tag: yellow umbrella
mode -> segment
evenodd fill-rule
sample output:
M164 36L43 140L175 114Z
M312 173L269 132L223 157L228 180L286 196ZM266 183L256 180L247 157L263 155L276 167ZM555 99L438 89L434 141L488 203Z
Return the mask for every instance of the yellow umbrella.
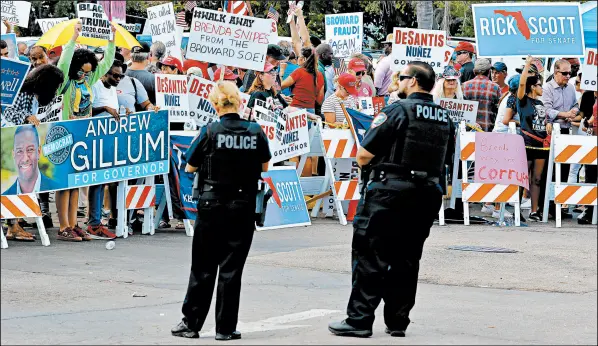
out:
M79 21L79 19L73 19L71 20L59 23L54 26L43 35L36 44L37 45L45 47L48 49L55 47L64 45L69 42L73 35L75 26ZM140 46L139 42L128 31L118 24L114 22L111 23L116 27L115 38L115 46L130 49L135 46ZM108 44L108 40L94 38L90 38L79 35L76 43L96 47L102 47Z

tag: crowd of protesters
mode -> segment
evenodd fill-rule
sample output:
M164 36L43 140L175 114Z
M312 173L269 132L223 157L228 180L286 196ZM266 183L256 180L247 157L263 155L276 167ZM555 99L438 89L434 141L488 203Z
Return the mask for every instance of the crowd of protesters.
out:
M301 11L299 7L295 11L296 25L290 25L292 41L273 42L268 47L264 71L248 71L232 66L218 68L215 64L166 56L165 43L155 42L150 46L143 42L131 49L119 48L111 41L104 47L79 47L76 42L81 30L80 24L76 26L73 36L67 44L50 51L41 46L19 45L19 58L31 62L31 69L14 105L4 110L2 118L13 125L31 124L37 126L42 122L36 116L38 108L49 105L61 94L63 118L73 119L107 116L119 119L123 107L127 114L138 111L157 111L155 74L193 75L213 80L223 79L232 81L250 96L246 114L254 107L256 100L270 101L273 107L280 110L290 107L304 109L314 117L320 116L327 127L342 127L346 121L342 107L360 110L358 97L385 97L386 105L405 98L397 91L402 77L392 70L392 33L382 42L383 54L376 62L370 54L356 54L347 60L347 72L336 74L332 47L309 34ZM531 209L528 219L535 222L541 219L545 191L548 153L545 149L554 123L559 123L564 135L596 135L596 92L580 90L579 59L558 59L554 65L554 74L545 81L531 56L510 76L505 62L476 59L474 45L462 40L456 47L451 61L439 75L433 93L435 102L442 98L478 101L478 112L475 127L480 132L506 132L513 121L525 141L530 177L530 190L523 193L522 207ZM116 183L54 192L59 226L57 239L68 241L84 241L94 239L111 239L116 237L112 230L116 227ZM569 182L579 182L583 170L586 182L596 182L596 166L562 165L562 177ZM36 237L23 228L32 226L23 220L8 222L7 239L31 241ZM39 196L45 227L54 228L49 206L51 194L42 192ZM183 228L183 214L178 192L172 188L171 193L176 228ZM591 223L591 207L580 207L579 223ZM482 213L497 217L498 209L496 205L485 204L480 207ZM172 227L166 211L160 218L159 229ZM8 56L6 43L2 40L0 47L3 59ZM578 206L566 206L565 218ZM175 178L171 172L168 177L173 188ZM172 123L171 130L183 130ZM311 172L317 173L317 159ZM554 216L554 204L549 211Z

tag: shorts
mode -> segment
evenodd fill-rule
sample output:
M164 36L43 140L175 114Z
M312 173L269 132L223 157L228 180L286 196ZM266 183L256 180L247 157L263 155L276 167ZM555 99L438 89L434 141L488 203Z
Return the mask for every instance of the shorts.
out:
M549 150L543 150L543 148L534 148L526 147L526 150L527 160L530 161L538 159L548 159L549 157Z

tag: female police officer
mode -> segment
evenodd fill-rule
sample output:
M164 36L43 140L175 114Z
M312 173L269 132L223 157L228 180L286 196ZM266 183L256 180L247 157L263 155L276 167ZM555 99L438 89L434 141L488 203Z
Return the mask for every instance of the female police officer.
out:
M255 224L255 208L258 180L262 171L266 171L271 157L266 136L259 125L242 119L238 113L241 103L239 90L232 82L219 81L211 93L209 99L221 120L202 127L198 137L194 140L187 153L188 163L185 171L198 173L202 192L198 202L198 215L195 225L195 233L192 246L192 263L188 289L182 308L184 319L171 331L174 336L197 338L205 320L210 307L215 280L218 271L218 281L216 311L216 340L241 339L241 334L236 329L240 296L242 271L251 245Z

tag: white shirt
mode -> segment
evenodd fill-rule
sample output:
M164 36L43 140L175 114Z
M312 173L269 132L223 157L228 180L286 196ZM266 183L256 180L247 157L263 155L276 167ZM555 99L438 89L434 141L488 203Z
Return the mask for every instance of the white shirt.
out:
M119 109L119 106L116 88L111 86L110 88L106 88L103 82L100 80L92 86L92 90L94 97L92 107L97 108L106 106L115 109L118 113ZM107 112L103 112L101 113L94 116L112 116Z
M41 187L41 173L39 170L39 168L37 168L37 178L34 187L33 191L30 192L39 192ZM22 194L22 191L20 185L20 180L19 182L17 178L17 189L16 193L17 195Z

